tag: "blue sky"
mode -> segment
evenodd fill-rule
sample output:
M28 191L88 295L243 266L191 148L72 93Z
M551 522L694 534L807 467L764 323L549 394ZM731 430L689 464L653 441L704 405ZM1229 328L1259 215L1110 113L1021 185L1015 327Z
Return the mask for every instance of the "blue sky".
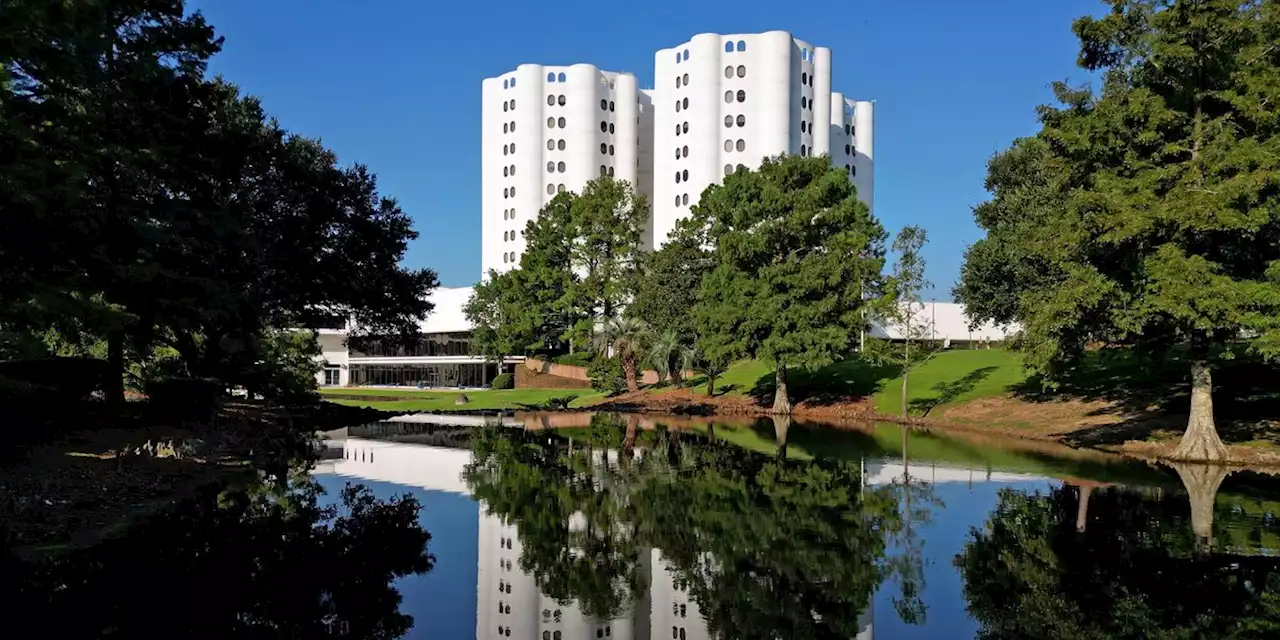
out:
M853 98L876 100L876 214L891 233L906 224L920 224L929 231L928 272L938 298L948 299L967 245L981 237L969 209L986 197L982 182L987 158L1037 128L1034 106L1051 101L1050 81L1085 82L1089 75L1075 67L1076 42L1069 29L1073 18L1104 9L1098 1L942 0L795 3L758 0L678 2L661 4L564 1L557 3L292 0L204 0L189 6L201 10L227 42L211 69L261 98L267 110L292 132L322 139L345 162L365 163L378 175L381 193L397 198L422 236L409 247L406 264L434 268L446 287L475 283L480 273L480 81L525 63L568 64L583 62L636 74L645 88L653 85L653 52L703 32L735 33L780 29L833 50L833 86Z

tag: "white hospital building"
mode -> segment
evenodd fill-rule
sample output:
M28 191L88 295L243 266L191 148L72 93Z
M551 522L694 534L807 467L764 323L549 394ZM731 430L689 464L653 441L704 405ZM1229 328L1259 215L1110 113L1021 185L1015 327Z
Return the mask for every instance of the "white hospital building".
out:
M512 71L482 81L482 276L515 268L524 247L523 230L527 221L560 191L579 192L589 180L604 175L627 181L651 203L651 220L643 241L647 249L661 247L679 219L686 217L704 189L739 168L756 168L764 158L781 154L816 156L829 154L833 165L847 172L865 203L873 205L873 102L852 100L831 87L832 51L798 39L783 30L756 34L703 34L654 54L654 87L642 89L634 74L602 70L591 64L560 66L521 64Z

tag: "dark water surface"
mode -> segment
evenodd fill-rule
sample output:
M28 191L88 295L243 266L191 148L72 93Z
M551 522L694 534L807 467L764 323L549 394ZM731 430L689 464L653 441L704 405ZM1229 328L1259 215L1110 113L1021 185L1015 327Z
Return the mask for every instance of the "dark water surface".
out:
M487 419L425 416L334 432L320 463L194 497L166 516L137 526L112 543L38 567L0 556L4 606L21 619L39 620L39 635L57 637L515 638L520 640L762 638L1278 638L1280 629L1280 481L1263 473L1190 466L1175 468L1049 445L912 431L892 425L814 425L766 420L735 421L578 414L531 414Z

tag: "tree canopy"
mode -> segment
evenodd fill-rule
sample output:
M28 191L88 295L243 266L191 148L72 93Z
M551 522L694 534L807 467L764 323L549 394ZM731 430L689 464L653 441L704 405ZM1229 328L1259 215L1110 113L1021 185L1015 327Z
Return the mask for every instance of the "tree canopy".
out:
M425 296L437 284L434 272L399 265L409 241L416 237L409 218L393 200L378 195L375 178L363 165L339 166L335 155L317 141L294 136L265 114L258 102L222 80L204 78L205 65L221 44L199 13L187 14L180 0L133 0L105 4L79 1L52 5L22 0L5 8L6 30L0 41L0 144L10 150L0 161L0 326L9 332L82 331L107 339L109 360L121 368L128 353L138 359L157 344L175 347L193 375L217 376L233 384L244 370L236 362L258 359L247 351L271 330L314 328L351 317L369 333L411 333L431 307Z
M711 245L716 266L702 281L696 314L700 335L709 353L759 358L777 365L774 412L789 413L791 408L786 385L788 367L818 367L843 358L856 342L857 332L866 323L863 313L865 291L880 278L884 257L885 231L859 199L846 174L830 165L828 159L796 156L766 159L757 171L740 170L707 189L692 212L692 223Z
M1224 0L1108 0L1112 10L1102 18L1083 17L1073 25L1081 44L1078 64L1102 77L1099 91L1054 84L1059 106L1040 107L1041 132L993 159L987 177L995 199L974 211L989 237L970 249L957 295L968 307L972 320L1020 321L1028 364L1052 375L1076 362L1089 344L1130 345L1154 356L1174 347L1193 351L1191 418L1175 456L1186 459L1221 459L1225 453L1213 423L1211 371L1215 363L1250 352L1273 358L1280 352L1280 192L1272 178L1280 169L1280 120L1271 106L1280 100L1280 8L1273 3Z

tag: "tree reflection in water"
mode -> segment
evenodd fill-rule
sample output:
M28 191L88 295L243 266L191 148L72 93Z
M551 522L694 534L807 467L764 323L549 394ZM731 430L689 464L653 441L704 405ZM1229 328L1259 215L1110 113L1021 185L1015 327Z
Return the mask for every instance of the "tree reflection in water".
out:
M1044 494L1004 489L984 528L974 530L956 562L963 575L968 609L981 625L980 638L1280 638L1280 561L1244 544L1214 545L1214 538L1258 538L1280 532L1275 520L1246 521L1230 509L1221 509L1214 524L1215 494L1226 470L1203 467L1178 470L1189 492L1181 494L1156 489L1061 487Z
M211 490L178 505L172 512L140 522L118 539L44 563L22 562L9 553L4 562L5 604L16 607L26 619L39 621L41 635L60 638L113 637L308 637L397 638L413 625L412 618L399 612L400 594L392 585L394 578L430 571L434 559L426 552L430 535L418 524L419 503L409 495L380 502L367 488L347 486L337 507L321 507L319 486L300 473L282 483L255 482L247 487L219 492Z
M597 416L586 436L573 443L546 432L483 430L474 434L475 461L466 474L467 483L491 513L517 525L523 549L520 567L534 575L545 594L561 601L577 600L586 615L611 619L638 597L643 587L642 556L656 548L696 601L714 638L808 638L853 637L859 633L859 616L882 581L901 573L900 611L922 616L918 564L893 556L890 543L906 528L897 487L864 487L859 465L833 461L800 462L785 459L785 433L780 431L778 456L762 456L683 432L637 431L623 417Z

